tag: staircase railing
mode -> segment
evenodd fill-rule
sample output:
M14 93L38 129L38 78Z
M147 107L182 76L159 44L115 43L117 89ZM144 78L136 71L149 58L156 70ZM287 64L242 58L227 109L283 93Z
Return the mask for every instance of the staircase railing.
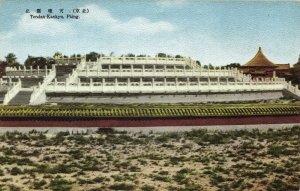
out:
M19 77L19 81L16 83L14 85L11 89L9 89L5 95L3 102L3 105L7 105L12 99L13 98L16 96L21 89L22 84L20 79Z
M73 69L71 74L68 74L68 78L66 78L66 82L71 83L75 82L78 78L78 74L77 69Z
M286 90L287 90L291 93L296 95L296 96L300 98L300 91L298 85L293 86L291 83L292 82L285 82L287 81L283 82Z
M43 83L39 83L38 87L34 87L33 91L31 95L29 104L32 105L40 104L40 101L38 100L42 94L45 94L45 90L48 83L49 83L55 78L56 74L56 70L55 65L52 65L52 69L50 71L46 76L43 81ZM45 100L41 101L43 102L47 101Z

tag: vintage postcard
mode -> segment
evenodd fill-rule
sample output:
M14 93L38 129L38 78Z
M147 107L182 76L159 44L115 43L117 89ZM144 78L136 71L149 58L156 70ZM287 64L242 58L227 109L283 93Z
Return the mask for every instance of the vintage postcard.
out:
M145 191L176 190L180 191L203 190L299 190L299 183L300 89L300 1L263 1L155 0L80 0L23 0L0 0L0 190L51 190L55 191L72 190L141 190Z

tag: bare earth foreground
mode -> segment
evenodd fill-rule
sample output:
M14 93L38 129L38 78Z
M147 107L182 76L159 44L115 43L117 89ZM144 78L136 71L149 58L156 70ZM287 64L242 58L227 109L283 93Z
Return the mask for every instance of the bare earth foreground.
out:
M245 130L218 131L213 132L202 129L183 132L133 132L117 131L110 129L100 129L96 132L68 131L51 134L44 131L33 130L29 133L19 132L8 132L0 135L0 190L52 190L56 191L71 190L85 190L89 191L104 190L141 190L145 191L158 190L186 191L199 190L251 190L286 191L299 190L300 176L300 126L295 126L290 128L261 131L257 129Z

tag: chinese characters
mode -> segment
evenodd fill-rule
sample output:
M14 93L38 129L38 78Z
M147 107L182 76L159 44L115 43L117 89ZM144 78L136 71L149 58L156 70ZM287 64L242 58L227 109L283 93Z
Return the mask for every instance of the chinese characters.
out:
M88 8L84 8L78 9L80 8L66 9L62 8L58 9L54 9L50 8L46 9L36 8L38 9L26 9L25 12L26 14L30 14L30 18L33 19L78 19L80 18L80 14L85 14L89 13L89 9Z

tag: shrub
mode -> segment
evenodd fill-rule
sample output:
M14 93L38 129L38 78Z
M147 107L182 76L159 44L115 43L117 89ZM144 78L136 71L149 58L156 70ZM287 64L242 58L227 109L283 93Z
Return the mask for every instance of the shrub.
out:
M244 180L242 179L238 179L236 180L231 183L231 187L235 189L237 189L240 185L244 183Z
M34 189L41 189L43 186L47 184L48 183L44 180L40 180L42 181L34 181L33 183Z
M192 172L193 170L194 169L184 168L176 172L179 174L187 174Z
M221 144L225 142L224 138L221 134L217 133L212 133L214 134L206 134L206 136L203 136L202 139L203 141L208 142L211 144Z
M56 191L69 191L72 189L72 185L71 182L68 181L64 179L60 178L54 178L56 179L52 179L50 183L50 186L51 190Z
M198 191L203 190L202 186L198 184L193 183L190 183L186 184L184 188L180 189L180 191Z
M14 185L9 185L9 190L12 191L21 191L21 188L18 187Z
M155 187L150 185L143 185L141 188L142 191L154 191L155 189Z
M94 183L102 183L103 181L107 181L107 178L103 177L95 177L93 180ZM109 179L108 178L108 180L109 180Z
M131 184L125 183L116 183L108 187L111 189L114 190L134 190L135 186Z
M211 180L212 184L217 185L221 184L220 183L225 181L223 177L218 175L215 175L215 174L211 176Z
M277 178L276 178L267 186L267 190L270 191L280 191L295 190L299 190L298 185L290 185Z
M285 146L281 145L272 145L270 146L269 146L268 150L268 154L273 155L271 156L279 157L281 155L287 155L292 154L294 153L288 150L287 149Z
M157 175L153 175L152 178L153 180L158 181L166 182L170 182L170 178L167 176Z
M168 175L170 173L167 171L161 171L157 173L160 175Z
M137 166L132 166L128 169L132 172L140 172L141 170L141 168Z
M177 183L182 185L183 184L189 184L190 180L190 179L185 176L185 174L179 173L177 172L173 177L173 178Z
M15 175L22 174L22 170L21 169L17 167L13 167L10 172L11 175Z
M172 165L176 165L180 162L181 162L185 161L185 157L181 156L182 157L177 157L173 156L175 157L170 157L170 161Z

